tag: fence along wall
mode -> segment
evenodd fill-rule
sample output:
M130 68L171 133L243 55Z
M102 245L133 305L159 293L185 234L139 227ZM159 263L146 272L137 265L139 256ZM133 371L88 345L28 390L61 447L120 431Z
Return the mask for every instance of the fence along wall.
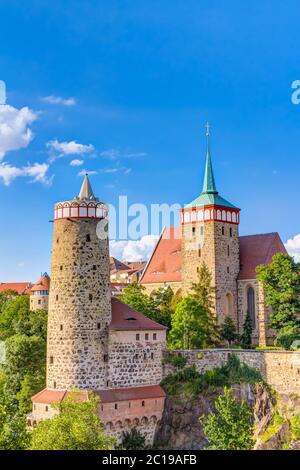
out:
M275 389L278 393L295 393L300 395L300 352L286 351L265 351L247 350L225 349L211 349L209 350L164 350L164 357L170 355L180 355L186 357L188 366L195 365L197 370L201 373L219 366L225 364L233 353L243 362L250 366L254 367L260 371L265 381ZM163 371L164 377L174 370L172 365L165 363Z

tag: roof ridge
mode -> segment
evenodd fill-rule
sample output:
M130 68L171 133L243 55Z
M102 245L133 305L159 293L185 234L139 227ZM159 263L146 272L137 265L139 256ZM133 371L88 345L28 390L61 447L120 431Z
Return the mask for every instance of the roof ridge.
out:
M239 238L252 237L264 235L278 235L279 237L279 233L277 231L275 232L269 232L253 234L245 235L239 235Z

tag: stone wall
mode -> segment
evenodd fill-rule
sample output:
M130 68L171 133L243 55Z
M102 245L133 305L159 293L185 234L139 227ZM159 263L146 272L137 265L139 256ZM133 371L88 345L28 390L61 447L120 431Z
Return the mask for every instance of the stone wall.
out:
M225 364L233 353L237 355L240 361L258 369L261 373L265 381L275 389L278 393L293 393L300 394L300 352L286 351L265 351L226 349L213 349L209 350L176 350L171 351L165 350L164 355L166 358L169 354L176 355L180 355L186 357L190 366L195 365L198 371L201 373L219 366ZM174 370L172 366L168 364L164 364L163 374L165 376Z
M165 345L165 331L150 331L145 330L129 331L115 331L111 330L109 337L108 375L110 388L127 387L134 387L144 385L151 385L160 383L162 376L162 350ZM156 335L156 340L153 339L153 335Z
M111 309L108 240L100 240L96 233L97 219L61 219L54 222L54 233L52 249L51 283L49 299L49 305L47 345L47 388L68 389L75 387L82 389L98 389L107 386L107 364L105 360L107 352L108 325L111 319Z
M35 311L41 309L48 310L48 307L49 295L40 295L36 293L31 295L30 296L30 309L31 311Z
M182 282L172 282L152 283L143 283L143 281L140 283L146 288L145 292L149 295L161 288L170 287L172 290L174 294L182 293L181 292L182 286Z

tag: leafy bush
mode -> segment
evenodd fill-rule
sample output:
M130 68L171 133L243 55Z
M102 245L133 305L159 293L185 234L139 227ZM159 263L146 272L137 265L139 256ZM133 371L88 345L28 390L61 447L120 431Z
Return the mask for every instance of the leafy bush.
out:
M183 356L172 355L168 355L164 360L165 363L168 363L172 365L177 368L184 368L187 362L187 358Z
M123 433L123 435L122 442L120 446L118 446L118 450L142 450L146 449L145 438L141 433L136 427L135 427L128 431Z
M297 414L292 417L290 421L291 425L292 437L294 440L299 440L300 438L300 412L297 413Z
M277 335L277 336L274 343L276 346L280 346L284 348L285 349L290 349L292 345L293 341L300 340L300 330L299 325L287 325L281 329Z
M225 365L207 371L201 374L197 371L195 366L186 368L168 376L162 381L162 385L169 396L178 396L183 390L193 398L195 397L210 387L225 386L229 386L242 383L249 383L253 384L263 381L261 374L258 370L240 362L239 358L234 354L232 354Z

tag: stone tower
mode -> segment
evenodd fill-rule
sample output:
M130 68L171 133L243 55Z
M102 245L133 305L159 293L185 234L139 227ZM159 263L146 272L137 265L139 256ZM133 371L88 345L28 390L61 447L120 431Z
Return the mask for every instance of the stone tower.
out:
M109 268L109 249L107 236L99 236L100 232L105 233L107 229L107 219L108 211L107 206L99 201L94 195L86 174L79 196L69 201L55 204L54 229L52 252L51 283L49 301L47 351L47 389L56 389L60 390L73 388L86 389L99 389L107 386L107 367L108 325L111 320L111 302Z
M223 321L225 316L231 316L237 324L237 277L240 269L239 256L239 246L238 231L240 210L220 196L217 191L211 163L209 126L207 124L207 150L203 188L200 196L184 207L181 212L182 238L182 269L183 289L186 294L190 290L191 284L197 280L197 273L200 266L203 262L208 266L212 276L212 285L215 289L214 298L215 311L219 323Z
M37 283L32 286L30 293L30 309L33 311L40 309L48 310L48 303L50 283L50 279L47 273L43 273Z

